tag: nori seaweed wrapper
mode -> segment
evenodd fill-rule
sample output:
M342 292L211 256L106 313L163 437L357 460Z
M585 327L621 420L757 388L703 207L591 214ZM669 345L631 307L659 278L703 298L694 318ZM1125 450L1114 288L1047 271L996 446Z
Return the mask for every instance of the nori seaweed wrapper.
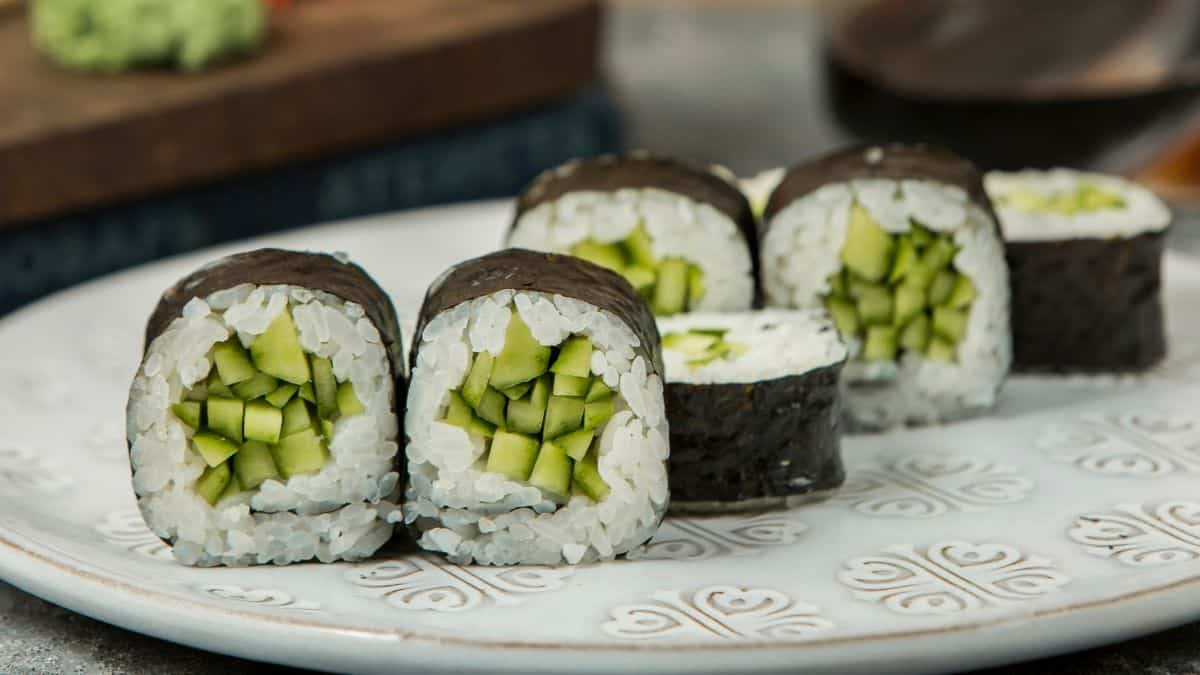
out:
M362 306L367 316L379 332L381 341L385 347L396 382L397 410L399 414L405 374L400 328L394 306L385 291L359 265L341 261L328 254L266 248L231 255L208 264L177 282L165 291L148 321L145 333L144 349L177 318L182 315L183 307L193 298L204 298L214 292L247 283L261 286L283 284L323 291Z
M666 409L670 427L670 478L671 508L677 512L715 512L782 504L789 497L823 492L841 486L845 476L840 450L841 415L838 379L845 360L800 374L763 381L707 384L675 382L665 386Z
M1145 370L1160 361L1167 352L1161 296L1161 261L1165 243L1165 232L1159 231L1126 238L1008 242L1007 251L1012 297L1012 323L1015 370L1027 372L1112 372Z
M740 189L711 171L669 158L636 154L619 157L610 155L574 161L544 172L534 179L517 198L517 206L510 232L523 213L543 203L553 201L570 192L583 191L614 192L621 189L654 188L685 196L697 202L707 204L729 217L740 231L749 249L755 282L755 301L760 298L758 279L759 275L758 236L757 222L750 204Z
M985 211L999 229L997 217L984 187L982 174L973 163L947 150L930 145L890 143L886 144L865 144L834 152L789 169L770 197L763 216L764 227L768 227L773 216L796 200L825 185L846 182L856 179L928 180L958 187L965 191L969 199Z
M661 377L664 372L659 333L652 313L645 301L622 276L599 266L571 256L512 248L469 260L452 267L431 285L422 304L410 357L410 367L415 368L425 325L439 314L465 302L506 289L560 295L585 302L611 313L629 327L639 340L639 347L635 349Z

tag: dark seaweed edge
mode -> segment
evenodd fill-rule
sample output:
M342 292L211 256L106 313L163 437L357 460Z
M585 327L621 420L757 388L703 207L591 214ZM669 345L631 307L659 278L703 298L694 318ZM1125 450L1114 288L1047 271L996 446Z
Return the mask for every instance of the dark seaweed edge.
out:
M842 416L839 377L846 358L799 374L752 382L708 383L672 382L664 388L671 434L670 479L671 502L676 512L692 511L689 504L706 504L705 512L728 511L747 501L800 496L829 490L841 486L845 476L840 447ZM800 478L811 481L799 487L789 482Z
M1020 373L1121 373L1146 371L1163 360L1168 352L1161 292L1161 264L1167 229L1124 238L1076 238L1040 241L1009 241L1006 250L1011 292L1011 325L1013 337L1013 371ZM1040 328L1052 324L1055 329L1051 336ZM1054 274L1054 283L1047 284L1048 273Z

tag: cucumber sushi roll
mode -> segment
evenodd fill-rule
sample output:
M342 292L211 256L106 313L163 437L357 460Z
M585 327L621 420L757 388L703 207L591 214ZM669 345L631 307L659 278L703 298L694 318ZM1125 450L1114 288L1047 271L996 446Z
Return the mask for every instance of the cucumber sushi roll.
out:
M765 310L747 313L695 314L659 319L667 377L666 407L670 428L670 480L672 510L698 512L732 511L782 505L838 487L845 478L840 453L840 406L838 379L848 354L834 326L821 311Z
M448 271L430 288L420 313L405 423L409 479L403 511L404 520L415 528L422 548L447 554L455 562L569 564L612 558L646 542L655 532L668 503L667 469L668 444L659 338L649 306L621 276L574 257L511 249L462 263Z
M764 216L763 283L768 305L799 308L826 307L846 342L851 357L843 373L844 409L855 428L886 428L898 425L932 423L974 415L991 407L1010 366L1009 289L1003 242L979 173L972 164L947 152L927 147L896 145L854 147L790 169L771 196Z
M986 187L998 211L1007 246L1011 288L1014 368L1021 371L1104 372L1144 370L1160 361L1167 351L1160 293L1162 252L1172 213L1150 190L1118 177L1060 169L1046 171L992 172L986 178Z
M172 546L175 557L184 564L205 566L363 559L390 539L394 526L386 519L399 495L397 404L404 384L402 347L395 310L385 293L362 269L339 257L265 248L217 260L178 282L164 293L148 322L143 360L131 388L127 410L127 433L137 502L149 527Z
M690 311L736 311L751 308L756 296L756 224L750 205L735 183L716 172L692 167L673 160L640 155L621 157L608 156L570 162L537 177L518 198L516 217L507 240L510 246L574 255L614 271L625 277L649 303L657 316Z

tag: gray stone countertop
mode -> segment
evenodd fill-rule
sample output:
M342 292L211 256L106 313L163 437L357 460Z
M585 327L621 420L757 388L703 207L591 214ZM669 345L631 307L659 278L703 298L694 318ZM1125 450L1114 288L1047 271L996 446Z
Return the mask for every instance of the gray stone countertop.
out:
M817 22L808 3L657 2L627 0L617 4L610 18L605 46L611 84L626 115L630 145L727 165L743 173L778 165L854 140L838 126L819 98ZM296 673L304 672L212 654L132 633L59 608L0 581L0 674L85 673L109 674ZM977 675L1180 675L1200 673L1200 624L1192 624L1128 642L1016 666L983 671ZM1190 217L1172 234L1172 247L1200 254L1200 229Z

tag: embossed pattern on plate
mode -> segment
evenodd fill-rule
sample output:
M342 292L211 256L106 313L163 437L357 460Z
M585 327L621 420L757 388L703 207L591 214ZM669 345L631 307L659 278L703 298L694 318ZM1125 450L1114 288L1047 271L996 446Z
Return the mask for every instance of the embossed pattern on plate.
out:
M122 419L125 390L138 361L142 323L162 288L213 254L208 253L135 270L66 292L0 322L0 576L60 604L159 637L251 658L329 670L371 673L471 671L545 672L572 667L608 673L640 672L796 672L815 673L939 672L1040 656L1200 618L1200 506L1195 476L1200 467L1200 366L1200 349L1179 348L1162 368L1137 377L1085 378L1013 377L994 415L948 426L845 438L848 484L827 500L787 511L668 519L652 542L626 560L574 568L468 568L401 546L363 563L199 570L175 565L168 548L144 526L131 494ZM409 325L427 282L454 261L484 252L496 242L508 218L508 204L487 202L313 229L263 240L263 244L346 251L390 290ZM1172 345L1200 344L1200 263L1168 255L1167 304Z

